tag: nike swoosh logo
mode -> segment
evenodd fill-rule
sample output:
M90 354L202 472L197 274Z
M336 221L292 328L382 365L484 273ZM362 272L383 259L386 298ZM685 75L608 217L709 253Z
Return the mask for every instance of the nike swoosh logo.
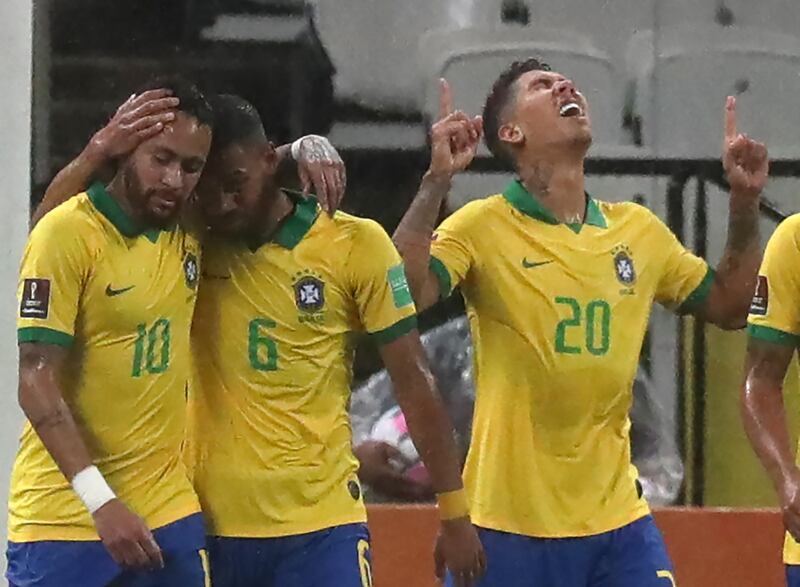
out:
M524 268L533 268L549 264L553 262L552 260L537 262L530 262L525 258L523 258L522 264Z
M110 297L117 296L129 291L135 287L135 285L119 289L113 289L109 283L105 290L105 294Z

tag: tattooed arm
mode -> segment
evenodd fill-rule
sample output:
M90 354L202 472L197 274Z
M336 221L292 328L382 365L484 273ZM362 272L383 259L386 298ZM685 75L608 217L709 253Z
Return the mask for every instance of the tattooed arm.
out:
M723 149L723 164L730 187L730 205L728 233L726 247L716 272L713 285L705 304L697 312L698 316L723 328L730 329L745 327L748 308L754 292L758 269L761 262L761 247L759 235L759 198L768 177L768 154L765 146L736 131L735 99L729 97L725 111L725 137Z
M281 162L290 159L297 160L298 172L304 194L308 195L313 190L316 194L322 208L331 215L338 209L344 196L346 185L346 172L344 163L340 155L327 138L316 135L306 135L293 143L277 147L276 152Z
M431 163L420 184L419 190L410 207L393 234L393 240L404 261L408 281L418 311L422 311L435 303L439 297L439 287L437 277L429 270L431 240L441 210L451 186L452 177L470 164L476 153L482 130L482 121L480 117L470 119L462 112L453 110L453 100L449 86L445 80L441 80L439 120L431 127Z

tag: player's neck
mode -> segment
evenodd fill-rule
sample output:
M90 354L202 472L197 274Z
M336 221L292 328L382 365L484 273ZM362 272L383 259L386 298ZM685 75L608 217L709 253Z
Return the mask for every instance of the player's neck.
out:
M124 180L123 174L118 173L111 181L106 188L107 193L115 200L122 210L134 223L134 224L143 228L149 228L145 224L144 214L142 210L133 205L130 200L128 195L129 191Z
M281 190L276 189L271 193L265 193L261 196L265 198L265 206L261 218L256 227L256 234L251 236L262 243L272 239L283 222L294 211L294 204L290 198Z
M525 187L559 222L572 224L583 222L586 208L586 202L583 163L582 159L578 161L572 160L565 160L558 162L539 162L535 165L520 167L519 171L520 179Z

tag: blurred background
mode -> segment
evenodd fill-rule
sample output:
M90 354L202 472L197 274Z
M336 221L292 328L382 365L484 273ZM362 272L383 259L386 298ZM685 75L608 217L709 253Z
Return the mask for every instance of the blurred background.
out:
M767 143L774 163L762 210L762 235L764 243L782 218L797 211L800 170L800 5L794 0L317 0L140 0L122 3L104 0L4 0L0 12L6 49L0 57L9 90L3 98L3 169L17 179L9 184L6 255L3 280L14 280L28 202L19 200L24 192L35 205L53 175L81 150L84 144L138 84L157 73L180 72L208 90L239 93L257 106L274 141L282 144L307 133L326 134L341 152L349 172L345 210L377 219L391 233L409 204L428 162L427 129L437 105L436 80L445 76L453 86L457 107L478 115L494 78L511 61L535 55L572 79L589 100L595 139L587 165L589 193L600 200L638 200L664 218L684 243L716 265L722 252L727 225L727 192L719 161L725 95L736 95L741 130ZM739 418L738 397L745 338L743 333L728 333L655 309L637 380L633 446L651 499L660 504L755 507L775 505L774 494L746 441ZM457 297L421 317L423 329L444 328L428 336L428 346L450 370L441 375L453 391L453 410L471 409L468 334L458 320L464 308ZM366 347L358 355L353 406L356 439L383 433L376 424L393 407L375 355ZM448 206L454 210L470 199L501 191L511 175L482 151L470 170L457 179ZM4 313L3 370L13 379L13 321ZM796 431L800 412L795 367L788 376L787 401ZM0 460L3 489L14 449L9 440ZM9 414L18 413L6 397Z

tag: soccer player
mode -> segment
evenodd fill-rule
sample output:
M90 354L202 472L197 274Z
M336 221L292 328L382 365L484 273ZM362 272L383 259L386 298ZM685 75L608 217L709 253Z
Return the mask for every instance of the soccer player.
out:
M393 379L413 437L426 464L439 497L445 558L459 585L470 585L483 571L483 552L469 518L451 426L432 381L416 328L415 310L400 258L387 234L374 222L341 213L322 215L315 199L305 200L274 185L275 153L252 106L233 96L221 96L214 104L217 125L209 165L198 187L199 201L213 235L205 242L205 273L192 336L198 365L197 387L190 400L190 425L187 454L209 528L209 553L216 587L368 587L372 585L368 532L347 414L354 333L366 331L374 340Z
M800 587L800 470L793 457L782 394L785 376L800 341L800 224L800 214L795 214L782 222L771 237L766 249L749 315L748 333L749 339L745 369L745 379L741 397L744 424L751 443L775 488L779 498L786 530L783 555L789 587Z
M486 102L482 121L491 153L513 164L518 177L499 194L467 204L433 229L453 174L466 166L475 150L469 135L453 127L465 114L452 111L449 90L443 81L440 120L431 129L432 161L415 200L395 233L418 309L425 309L459 285L465 299L475 350L476 401L472 438L464 474L474 518L486 551L488 570L480 586L663 587L674 583L672 567L660 534L637 487L637 471L631 463L628 414L632 400L631 388L653 301L683 313L690 313L727 329L743 327L759 264L758 205L768 166L765 147L737 133L733 98L727 102L723 162L731 188L728 242L716 272L684 248L664 224L647 209L632 203L608 204L585 194L583 164L592 137L587 102L570 80L532 59L512 64L497 79Z
M205 536L198 501L180 456L186 421L186 391L190 373L190 328L196 297L200 255L199 242L175 224L182 206L200 178L212 139L212 114L208 102L193 85L172 79L168 88L179 104L171 115L148 125L161 127L123 159L109 185L96 184L48 214L31 232L21 265L19 291L19 401L27 420L12 473L9 511L8 578L12 586L73 587L139 587L206 586L204 551Z

